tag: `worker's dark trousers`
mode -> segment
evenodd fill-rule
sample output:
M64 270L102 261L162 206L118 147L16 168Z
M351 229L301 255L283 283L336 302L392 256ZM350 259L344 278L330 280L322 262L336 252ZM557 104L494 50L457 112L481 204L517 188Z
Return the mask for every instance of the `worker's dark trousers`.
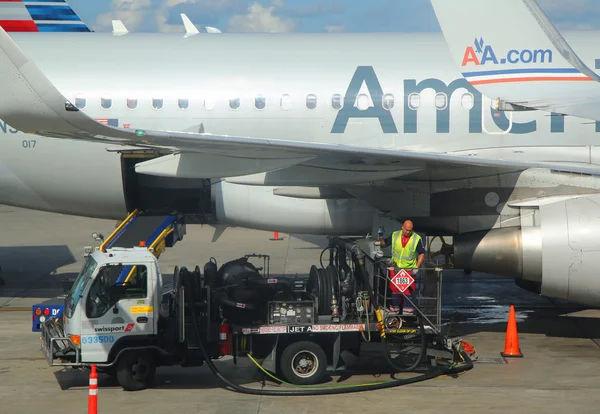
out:
M417 305L417 291L416 287L412 287L408 289L409 292L404 293L409 297L413 304L407 300L405 299L404 295L400 294L393 294L392 296L390 309L392 312L407 313L414 313L414 304Z

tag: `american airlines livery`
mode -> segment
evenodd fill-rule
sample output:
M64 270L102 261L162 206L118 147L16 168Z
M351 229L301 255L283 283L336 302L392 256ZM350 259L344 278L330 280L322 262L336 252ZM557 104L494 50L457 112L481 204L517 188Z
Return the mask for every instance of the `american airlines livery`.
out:
M312 234L367 234L383 220L412 219L419 233L454 236L455 266L516 278L519 285L547 296L593 306L600 305L600 174L600 80L594 70L600 63L599 32L558 33L532 0L431 0L444 34L197 34L139 34L121 29L111 33L48 30L48 21L54 18L80 22L68 5L0 1L0 119L0 203L34 209L94 217L121 219L135 208L158 213L173 210L202 217L205 223ZM9 19L19 10L33 17L27 27L43 33L25 33Z

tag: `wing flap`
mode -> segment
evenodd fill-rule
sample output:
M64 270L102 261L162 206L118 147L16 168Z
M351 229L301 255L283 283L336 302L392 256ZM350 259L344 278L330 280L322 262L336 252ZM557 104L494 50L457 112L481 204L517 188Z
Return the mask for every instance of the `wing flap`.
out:
M318 167L314 167L302 165L296 165L291 167L278 170L227 178L226 181L237 184L251 185L284 186L310 186L333 185L347 185L386 180L416 173L422 171L421 169L404 169L397 166L395 170L385 171L367 171L353 170L350 165L345 167L335 164L335 168L323 166Z
M310 160L310 158L293 158L264 160L245 158L237 158L189 152L171 154L139 163L135 165L135 171L142 174L176 178L198 179L219 178L260 173L276 170Z

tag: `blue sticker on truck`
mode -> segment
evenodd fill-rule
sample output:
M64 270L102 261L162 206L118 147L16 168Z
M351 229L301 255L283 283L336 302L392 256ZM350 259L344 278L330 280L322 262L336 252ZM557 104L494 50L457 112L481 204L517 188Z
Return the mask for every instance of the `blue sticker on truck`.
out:
M108 343L114 343L116 337L112 336L82 336L81 339L81 343L84 344L89 344Z

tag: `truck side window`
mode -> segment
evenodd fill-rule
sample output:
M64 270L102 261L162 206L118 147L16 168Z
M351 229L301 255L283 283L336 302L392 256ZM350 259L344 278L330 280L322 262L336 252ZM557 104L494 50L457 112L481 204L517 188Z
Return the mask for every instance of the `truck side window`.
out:
M93 282L88 295L86 306L86 314L88 318L97 318L102 316L109 310L119 301L125 299L142 299L147 297L148 290L147 279L147 267L143 265L110 265L102 268Z

